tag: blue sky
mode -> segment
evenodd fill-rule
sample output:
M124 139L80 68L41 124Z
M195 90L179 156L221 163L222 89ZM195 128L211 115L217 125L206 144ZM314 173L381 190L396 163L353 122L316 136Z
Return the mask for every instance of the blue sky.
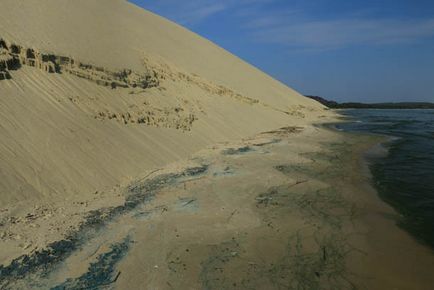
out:
M130 0L136 4L174 21L207 38L304 94L313 94L340 101L360 101L369 102L392 101L434 101L434 0L221 0L217 1L209 0Z

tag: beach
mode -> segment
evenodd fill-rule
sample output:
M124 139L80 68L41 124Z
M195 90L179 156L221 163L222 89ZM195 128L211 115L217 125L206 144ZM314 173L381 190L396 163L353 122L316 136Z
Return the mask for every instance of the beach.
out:
M23 259L2 270L2 286L11 288L72 289L99 287L107 285L116 289L140 288L145 289L428 289L434 281L430 270L434 265L434 257L430 249L421 245L396 225L398 214L383 202L372 187L366 161L363 156L368 149L383 141L383 137L338 132L322 126L288 127L260 134L235 143L222 143L201 151L189 159L147 174L115 193L106 193L92 201L87 201L87 207L95 210L81 214L69 214L63 219L57 215L50 217L50 223L62 226L72 216L79 216L72 230L62 233L65 250L56 242L47 258L39 249L29 253L28 259ZM35 231L40 231L44 226L44 219L34 219L31 224L40 224ZM29 230L26 238L31 239L33 233ZM50 240L50 230L45 237ZM104 203L111 206L97 207Z
M372 153L387 154L388 132L343 132L331 126L348 122L347 116L303 95L211 41L180 25L124 0L1 0L1 8L6 12L0 19L0 289L266 289L430 289L434 282L434 255L432 250L402 229L403 210L395 210L379 198L395 197L394 185L404 184L390 177L399 170L402 180L412 180L407 188L413 189L420 174L432 172L422 161L410 177L407 173L416 163L408 152L423 152L419 160L427 160L432 139L432 113L413 123L414 115L407 116L413 126L405 129L412 135L418 127L425 130L416 142L390 151L397 163L372 163ZM432 238L430 222L423 224L425 242ZM410 197L400 203L408 203L419 214L418 201ZM308 80L291 61L296 78ZM268 62L271 58L268 48L261 61ZM402 123L395 115L391 128ZM429 217L432 211L426 206L423 215ZM407 156L405 167L395 167ZM396 196L405 197L409 194L403 189ZM377 178L383 172L386 178Z

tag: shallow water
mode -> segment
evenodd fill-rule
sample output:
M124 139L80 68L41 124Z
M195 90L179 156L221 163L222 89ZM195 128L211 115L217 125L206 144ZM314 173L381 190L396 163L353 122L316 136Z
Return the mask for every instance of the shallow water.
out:
M352 118L354 121L338 125L338 129L349 131L360 131L397 137L386 145L389 150L386 156L374 159L370 167L373 175L375 185L380 194L381 198L396 208L403 215L398 224L418 239L434 248L434 110L344 110L343 114Z

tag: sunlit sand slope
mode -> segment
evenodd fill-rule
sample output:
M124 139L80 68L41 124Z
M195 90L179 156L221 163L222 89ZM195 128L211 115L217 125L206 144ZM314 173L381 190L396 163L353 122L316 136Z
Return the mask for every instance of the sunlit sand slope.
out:
M53 0L33 1L1 0L0 7L4 13L0 20L0 199L2 206L23 201L64 198L73 195L88 194L125 182L143 172L186 157L200 149L218 142L237 139L263 131L287 125L302 125L314 122L327 113L321 105L306 98L219 47L182 27L122 0Z

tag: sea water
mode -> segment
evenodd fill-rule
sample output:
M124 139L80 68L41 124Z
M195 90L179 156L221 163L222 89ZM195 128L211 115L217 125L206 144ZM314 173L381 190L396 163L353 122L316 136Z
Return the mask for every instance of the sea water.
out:
M388 149L388 154L371 161L370 167L373 177L373 182L382 199L394 207L403 217L397 223L420 241L429 245L434 248L434 110L377 110L355 109L341 111L341 113L351 118L349 123L337 125L338 129L349 131L355 131L386 135L393 137L390 142L385 145Z

